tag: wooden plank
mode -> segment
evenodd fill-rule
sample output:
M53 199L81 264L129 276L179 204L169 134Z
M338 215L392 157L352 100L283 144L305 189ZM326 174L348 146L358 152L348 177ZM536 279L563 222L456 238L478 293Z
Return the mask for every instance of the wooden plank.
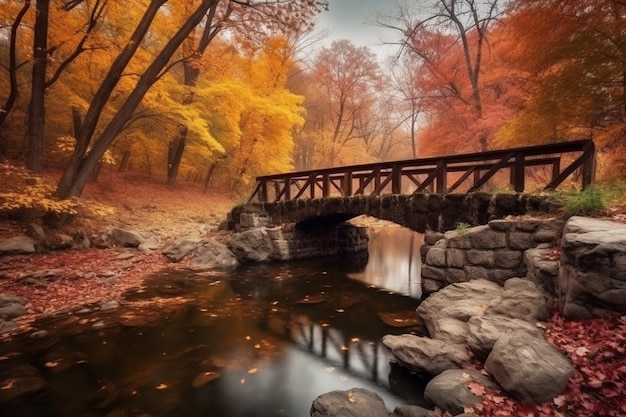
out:
M314 184L316 176L316 172L312 172L306 182L299 191L294 198L295 199L296 199L300 198L309 187L312 189L311 194L311 198L314 198L315 193L314 192Z
M516 192L520 193L524 191L525 187L525 156L520 152L515 153L515 159L514 166L510 167L511 177L511 184Z
M483 175L481 177L470 189L470 192L480 188L483 185L490 179L504 166L508 163L508 161L516 154L513 152L509 152L497 163Z
M330 196L330 177L328 173L324 173L322 179L322 185L323 183L322 190L322 194L323 198L326 198Z
M347 170L344 175L343 184L343 197L352 196L352 172L351 170Z
M584 189L591 185L595 178L595 168L596 170L595 161L595 146L593 142L591 142L585 146L584 154L586 158L583 164L582 183L582 188Z
M440 160L437 164L436 188L436 193L441 194L445 194L446 192L447 185L446 183L447 179L446 164L445 160Z
M551 190L555 189L559 185L570 175L577 169L582 166L586 162L590 155L584 153L563 170L560 174L553 178L549 184L544 187L544 190Z
M421 192L427 188L428 186L432 184L435 179L439 174L439 170L438 169L434 169L434 170L430 172L426 179L422 183L414 192L413 194L415 194Z
M268 186L274 185L277 200L289 200L293 198L300 198L310 191L308 198L315 198L317 188L321 189L321 195L328 198L336 188L344 197L363 193L370 183L374 182L374 194L381 194L391 182L391 193L398 194L402 192L402 176L406 177L417 186L417 193L435 185L436 192L443 193L454 190L473 173L474 181L471 191L480 188L501 169L510 169L510 182L518 193L525 189L526 166L551 165L553 170L552 180L545 188L555 188L577 168L582 168L582 181L584 188L593 182L595 171L595 150L592 140L581 140L569 142L503 150L499 150L470 154L466 154L359 165L263 176L257 177L257 182L249 201L255 198L263 202L269 201ZM573 164L560 173L560 159L551 155L560 155L574 152L583 154ZM447 174L451 172L463 172L461 177L451 188L447 190ZM353 178L359 181L357 192L353 193ZM425 182L419 182L418 175L427 175ZM292 185L298 189L296 196L292 196Z
M402 190L402 169L400 165L394 165L392 169L391 177L392 185L392 194L401 194Z
M452 192L466 180L471 174L475 173L476 169L476 167L472 167L466 171L449 189L448 192L450 193Z
M360 185L356 192L354 193L355 195L364 194L365 187L380 174L380 167L377 167L373 169L371 173L360 182Z

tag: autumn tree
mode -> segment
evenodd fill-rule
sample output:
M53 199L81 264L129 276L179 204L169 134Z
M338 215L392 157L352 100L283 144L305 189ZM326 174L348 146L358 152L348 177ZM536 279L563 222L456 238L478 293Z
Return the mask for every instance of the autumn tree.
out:
M420 86L420 81L416 69L417 65L411 55L405 55L397 58L391 74L392 87L399 105L399 111L403 117L402 123L406 126L410 136L411 150L411 157L417 158L418 147L417 138L417 131L422 111L423 103L425 99L425 93Z
M129 63L145 40L151 25L161 9L168 2L164 0L154 0L149 3L126 44L114 61L92 99L77 138L77 145L60 181L57 193L62 198L80 195L87 181L105 152L125 126L149 89L173 64L172 59L185 40L208 15L220 0L204 0L199 2L170 34L161 38L167 39L153 48L157 53L137 79L135 85L112 118L98 127L103 110ZM230 2L226 6L259 8L265 4L285 5L293 2L246 1ZM324 2L308 0L304 2L317 7ZM163 8L161 13L173 13L173 9ZM193 54L183 58L192 60ZM176 13L181 12L176 8Z
M379 65L373 53L366 47L357 47L346 39L332 42L330 47L322 49L315 58L313 65L313 79L320 96L317 102L322 106L319 113L314 115L317 119L311 122L318 128L317 145L321 148L319 152L321 156L318 165L333 166L347 162L346 147L355 141L359 144L350 152L363 152L367 139L371 132L371 112L376 102L376 98L381 77Z
M6 99L0 111L0 128L1 130L9 113L12 109L17 99L19 86L17 73L18 67L22 64L18 62L17 49L18 31L22 23L23 19L30 7L30 1L26 0L23 4L16 12L15 17L11 23L8 38L9 45L8 50L8 65L5 67L9 78L7 90ZM7 144L7 138L0 134L0 155L6 154ZM4 11L14 12L5 6Z
M623 157L626 145L624 138L626 134L626 31L625 18L626 6L622 0L601 0L597 1L577 0L571 2L543 1L514 2L506 22L510 39L515 39L506 50L505 57L511 67L523 72L525 76L524 88L528 93L515 114L498 134L498 140L507 144L553 142L593 136L597 145L613 162L601 165L613 168L613 174L622 175L626 161Z
M415 56L418 67L415 71L421 71L426 80L431 83L430 97L441 101L445 100L449 103L438 104L432 101L441 111L448 112L452 109L459 115L468 110L472 113L472 122L480 121L484 114L483 92L484 88L481 78L483 71L484 59L492 26L496 23L499 15L499 0L438 0L432 6L432 10L421 10L417 4L414 9L402 8L397 21L387 25L400 31L404 38L401 45L404 52ZM488 150L488 136L483 132L477 132L476 139L481 150ZM467 131L465 125L458 130Z
M310 30L312 23L312 18L323 8L327 7L326 1L299 0L285 2L263 1L249 2L227 1L216 2L212 7L202 27L196 29L199 33L194 36L189 36L183 45L183 51L188 58L182 61L183 71L183 85L192 88L196 85L201 74L202 67L198 62L205 52L216 35L222 31L227 31L241 42L258 45L263 43L265 39L283 33L293 32L297 34ZM177 173L185 146L188 130L185 124L181 124L176 137L169 142L168 165L168 184L173 185L176 180ZM193 100L194 94L191 90L183 99L183 104L190 104Z
M36 1L36 9L34 26L33 57L31 88L31 96L28 115L28 125L29 147L27 157L27 167L34 172L41 172L43 168L45 125L45 97L46 89L56 82L65 68L85 50L84 45L99 19L108 0L96 0L92 6L83 0L65 0L60 8L61 12L68 12L76 8L88 7L89 11L84 23L78 32L77 39L67 38L59 41L59 44L49 45L49 36L50 0ZM52 75L48 79L48 62L55 51L67 48L68 43L72 49L58 54L59 65L51 71ZM61 29L57 26L56 30L67 30L68 26Z

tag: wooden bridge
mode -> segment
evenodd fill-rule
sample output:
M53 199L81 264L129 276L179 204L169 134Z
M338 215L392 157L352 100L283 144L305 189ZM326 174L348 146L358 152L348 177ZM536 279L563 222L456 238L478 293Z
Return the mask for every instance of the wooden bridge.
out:
M426 193L447 194L455 192L473 192L484 186L497 175L508 174L507 182L515 192L524 193L528 176L540 169L547 172L545 182L536 187L546 190L555 189L567 179L576 176L583 189L593 182L595 169L595 148L591 139L568 142L467 154L348 166L271 175L257 177L256 186L248 202L271 202L323 198L335 196L348 197L357 195L410 194Z

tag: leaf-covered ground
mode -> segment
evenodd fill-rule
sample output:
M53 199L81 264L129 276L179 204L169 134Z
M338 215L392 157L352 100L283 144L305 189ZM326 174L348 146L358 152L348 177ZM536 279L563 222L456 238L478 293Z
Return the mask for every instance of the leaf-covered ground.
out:
M146 276L165 267L169 263L159 252L147 254L135 249L114 247L110 249L98 249L55 251L34 255L2 256L0 264L0 294L10 294L26 298L28 314L20 318L19 322L25 330L37 316L78 308L84 305L102 301L118 300L127 289L140 286ZM157 179L107 172L103 172L99 181L88 186L83 197L109 209L105 215L83 210L73 223L59 231L70 233L81 227L90 235L102 233L113 227L121 227L139 231L146 236L153 236L163 244L189 234L196 233L209 223L214 230L220 222L226 219L226 213L234 205L233 200L215 189L203 194L199 185L183 184L175 188L168 187ZM28 222L0 218L0 238L24 233ZM213 232L218 239L222 233ZM50 180L55 181L52 172Z
M577 371L569 382L567 391L550 402L539 405L529 405L513 400L500 392L488 392L481 384L470 386L470 390L483 398L482 404L469 411L481 416L555 417L617 417L626 416L626 317L615 314L601 318L585 320L567 321L554 310L548 325L545 339L569 358Z

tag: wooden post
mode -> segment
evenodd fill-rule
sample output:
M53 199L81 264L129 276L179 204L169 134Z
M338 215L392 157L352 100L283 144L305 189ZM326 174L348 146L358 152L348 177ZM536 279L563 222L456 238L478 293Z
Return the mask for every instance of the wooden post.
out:
M585 147L584 152L586 158L583 164L582 175L582 188L584 189L593 183L595 175L595 146L593 142L589 142Z
M281 180L275 180L274 182L273 180L274 190L274 201L279 201L282 195L280 186Z
M328 173L324 173L322 179L322 194L323 198L326 198L330 196L330 178Z
M284 193L284 200L287 201L291 200L291 178L290 176L286 176L284 182L285 180L285 183L284 188L285 186Z
M439 160L437 164L436 193L441 194L445 194L447 186L446 181L447 177L446 166L445 161Z
M343 182L343 195L344 197L348 197L352 196L353 191L352 186L352 171L349 170L345 172Z
M392 173L391 171L392 179L392 194L401 194L402 190L401 181L402 177L402 173L401 168L399 165L394 165L392 168Z
M525 187L525 157L521 152L516 153L514 158L515 160L514 165L510 168L511 176L511 184L514 188L515 192L520 193L524 191Z

